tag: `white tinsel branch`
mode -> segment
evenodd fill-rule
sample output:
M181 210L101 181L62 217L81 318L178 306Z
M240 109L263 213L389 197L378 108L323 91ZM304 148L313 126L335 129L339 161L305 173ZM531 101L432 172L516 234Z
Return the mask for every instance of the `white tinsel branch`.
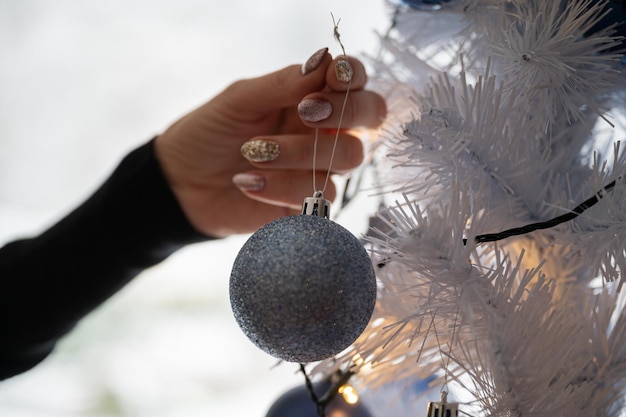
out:
M377 63L385 68L391 117L382 134L387 151L381 162L385 189L400 194L400 202L378 213L381 225L369 238L380 287L376 309L371 324L350 349L316 367L318 372L355 366L361 383L369 386L436 375L436 383L455 385L472 398L465 409L474 416L616 416L624 405L623 392L626 381L626 322L623 296L617 292L626 263L626 157L618 146L612 161L603 156L592 159L594 126L611 102L624 107L624 89L617 84L619 56L612 52L618 39L611 37L612 27L595 28L605 11L606 1L456 0L443 3L439 15L398 8L392 29L381 43L386 49ZM567 224L496 242L475 244L475 237L561 216L597 193L598 202ZM610 191L602 188L615 181Z

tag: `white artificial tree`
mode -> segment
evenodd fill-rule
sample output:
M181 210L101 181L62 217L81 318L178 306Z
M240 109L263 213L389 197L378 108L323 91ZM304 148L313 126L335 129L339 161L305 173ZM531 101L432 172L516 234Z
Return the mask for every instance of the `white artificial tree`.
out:
M614 35L614 27L597 25L608 11L607 1L575 0L452 0L435 2L415 8L402 3L395 5L392 29L381 38L382 51L374 60L377 86L387 95L390 114L373 155L380 183L389 204L377 214L377 226L369 234L369 244L378 267L379 292L376 310L367 330L349 350L316 366L314 372L325 373L338 368L356 370L358 384L368 387L437 375L435 384L451 390L461 402L460 411L475 416L617 416L623 408L626 377L626 314L622 287L626 265L626 156L619 140L624 138L626 99L623 52L615 49L621 39ZM500 232L539 222L546 227L506 237ZM573 219L556 225L543 223L574 211Z

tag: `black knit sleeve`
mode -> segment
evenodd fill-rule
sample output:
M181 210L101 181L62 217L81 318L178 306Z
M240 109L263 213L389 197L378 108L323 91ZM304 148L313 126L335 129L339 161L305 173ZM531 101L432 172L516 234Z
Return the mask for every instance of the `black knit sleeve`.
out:
M0 380L20 373L34 366L49 354L56 342L84 316L121 288L141 271L161 261L184 245L209 239L193 228L188 222L164 178L154 154L154 142L151 141L128 155L104 184L85 202L55 225L37 237L13 242L0 249Z

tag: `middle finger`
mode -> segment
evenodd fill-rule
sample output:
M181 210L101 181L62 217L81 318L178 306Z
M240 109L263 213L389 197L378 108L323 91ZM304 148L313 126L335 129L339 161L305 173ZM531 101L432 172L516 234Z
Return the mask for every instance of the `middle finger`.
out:
M242 147L242 154L254 167L276 170L313 170L313 158L315 153L315 170L328 170L332 159L331 171L337 173L344 172L358 167L363 159L363 145L360 139L345 132L340 132L335 146L335 133L322 130L318 132L317 150L314 149L315 145L311 135L298 134L257 137L245 143Z
M384 100L379 94L365 90L351 91L346 98L345 93L337 92L320 92L307 95L298 105L298 112L302 123L310 127L342 128L366 127L371 128L379 126L382 122L386 114L386 105Z

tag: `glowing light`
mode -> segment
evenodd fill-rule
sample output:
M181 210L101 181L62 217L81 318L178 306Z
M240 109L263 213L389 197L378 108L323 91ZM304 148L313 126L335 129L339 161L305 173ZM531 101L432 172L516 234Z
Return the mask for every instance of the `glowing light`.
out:
M356 366L361 366L365 362L363 358L360 354L358 354L358 353L354 355L352 361Z
M344 385L339 388L338 392L342 395L345 402L349 404L355 404L358 402L359 398L357 391L352 386L348 385Z

